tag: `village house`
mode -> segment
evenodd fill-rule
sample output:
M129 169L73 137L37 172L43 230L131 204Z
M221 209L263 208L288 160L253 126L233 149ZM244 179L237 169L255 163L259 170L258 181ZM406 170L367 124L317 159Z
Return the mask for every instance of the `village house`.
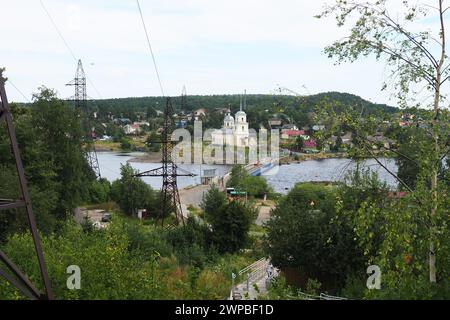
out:
M126 135L135 135L140 133L141 132L141 128L139 124L135 123L133 124L128 124L123 127L124 131Z
M137 121L139 122L134 122L134 124L136 124L140 126L146 126L150 127L150 123L146 121Z
M291 130L295 131L299 130L297 126L294 124L286 124L284 125L283 125L281 129L282 131L282 132L286 130Z
M375 150L382 148L388 149L392 148L390 147L396 142L386 137L381 133L377 133L373 136L369 136L368 135L367 140L373 143L374 145L371 147Z
M176 123L176 128L179 129L186 129L188 125L188 120L186 119L179 119Z
M410 122L406 121L400 121L399 124L399 126L403 128L404 127L408 127L412 124Z
M350 132L348 132L341 136L341 138L342 144L347 146L352 147L353 146L352 133ZM332 135L327 141L328 144L331 145L335 145L337 141L338 136Z
M216 107L215 112L220 114L225 115L229 113L231 113L231 112L230 108L224 107L226 108L217 108Z
M323 125L315 125L311 128L315 131L321 131L325 130L325 126Z
M128 118L117 118L113 120L113 123L120 125L125 125L130 124L133 122Z
M286 140L294 139L298 137L302 137L305 140L309 140L310 138L310 136L306 134L304 130L282 130L281 137L281 139Z
M207 112L205 108L200 108L194 111L194 117L195 121L199 121L203 118L205 117Z
M275 129L281 129L282 127L282 120L277 118L272 118L274 119L270 119L268 122L270 129L274 130Z

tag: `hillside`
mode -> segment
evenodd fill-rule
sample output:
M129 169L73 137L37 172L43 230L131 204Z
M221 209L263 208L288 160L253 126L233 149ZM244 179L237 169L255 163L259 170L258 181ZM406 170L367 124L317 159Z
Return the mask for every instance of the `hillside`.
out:
M268 110L272 113L279 111L280 109L285 110L293 109L297 111L308 112L314 111L315 107L322 101L336 102L349 107L364 107L365 113L382 112L394 113L399 109L383 104L374 104L358 96L346 93L332 92L327 92L308 96L300 97L285 95L266 95L260 94L247 96L247 106L248 110L258 111ZM147 112L150 107L156 110L162 110L164 105L164 101L162 97L134 97L130 98L126 98L95 100L89 102L92 109L97 111L101 114L106 114L110 112L114 114L123 114L123 116L132 117L132 113L139 112ZM230 107L233 112L237 111L239 107L240 95L215 95L203 96L195 95L193 96L187 96L187 106L189 110L194 110L200 108L204 108L211 111L217 108ZM181 101L181 97L173 97L173 106L176 111L180 109Z

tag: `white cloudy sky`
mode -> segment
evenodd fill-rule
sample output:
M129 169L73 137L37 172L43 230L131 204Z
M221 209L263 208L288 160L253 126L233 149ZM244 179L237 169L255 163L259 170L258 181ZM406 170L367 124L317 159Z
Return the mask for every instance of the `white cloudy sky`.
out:
M184 84L189 94L216 94L241 92L245 89L250 93L272 93L279 84L305 94L304 84L311 93L326 91L340 91L353 93L375 102L388 103L388 93L381 93L381 83L386 74L384 66L371 60L336 67L322 52L323 47L343 35L332 20L318 20L312 17L321 11L324 0L140 0L158 64L164 88L167 95L179 95ZM145 39L135 0L42 0L75 54L83 60L86 72L97 90L88 85L88 95L95 98L159 95L160 93ZM18 88L29 98L39 85L44 85L56 89L62 98L71 96L73 88L63 85L74 77L76 66L75 61L56 32L38 0L0 0L2 46L0 50L0 66L7 67L7 75ZM12 86L8 84L8 95L12 101L24 101L22 95Z

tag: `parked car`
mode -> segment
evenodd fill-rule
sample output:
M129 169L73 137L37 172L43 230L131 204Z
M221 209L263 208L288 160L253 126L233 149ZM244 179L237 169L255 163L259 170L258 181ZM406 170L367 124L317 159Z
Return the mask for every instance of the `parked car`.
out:
M111 214L106 212L106 213L103 214L101 220L101 222L110 222L112 217L112 215Z

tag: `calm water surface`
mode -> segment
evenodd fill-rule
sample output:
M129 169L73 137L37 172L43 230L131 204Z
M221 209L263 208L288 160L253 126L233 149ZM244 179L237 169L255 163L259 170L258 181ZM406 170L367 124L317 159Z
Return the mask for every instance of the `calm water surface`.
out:
M107 179L112 182L113 181L120 178L120 171L121 165L125 165L127 161L143 154L144 153L130 153L108 152L98 152L98 160L102 177ZM184 187L200 184L201 181L199 173L206 169L216 169L216 174L222 176L231 170L231 167L222 165L204 165L187 164L178 166L178 167L198 176L194 177L179 177L177 180L179 188L186 188ZM158 168L163 165L160 163L144 163L128 162L132 167L142 172ZM162 177L144 177L143 180L155 189L160 189L162 185Z
M270 186L277 192L286 193L295 186L297 182L322 181L341 181L346 175L350 171L356 168L356 164L349 159L326 159L322 160L314 160L276 167L266 172L264 176L267 180ZM143 154L141 153L98 152L98 159L102 176L106 178L111 182L120 178L120 168L122 164L126 164L128 160ZM178 186L182 188L200 183L200 172L206 169L216 169L217 175L222 176L231 170L231 166L217 165L201 165L192 164L188 165L179 165L179 167L197 175L196 177L178 177ZM394 188L397 184L394 178L373 160L365 160L362 166L378 173L381 180L385 181ZM155 163L140 163L130 162L130 165L141 172L161 167L161 164ZM159 177L146 177L142 179L154 188L159 189L162 185L162 179ZM382 163L395 173L397 172L397 167L394 159L381 159Z
M291 189L299 182L342 181L348 173L356 168L356 163L349 159L324 159L322 160L313 160L287 165L276 167L266 172L264 176L276 192L286 193ZM360 168L368 169L378 173L380 180L385 181L390 187L396 187L397 183L395 179L382 168L374 159L369 159L360 164ZM391 172L397 173L398 169L394 159L379 159Z

